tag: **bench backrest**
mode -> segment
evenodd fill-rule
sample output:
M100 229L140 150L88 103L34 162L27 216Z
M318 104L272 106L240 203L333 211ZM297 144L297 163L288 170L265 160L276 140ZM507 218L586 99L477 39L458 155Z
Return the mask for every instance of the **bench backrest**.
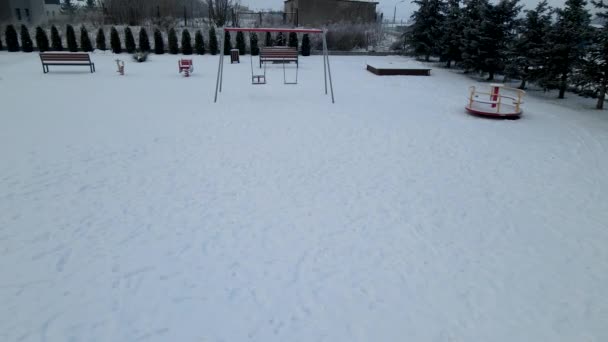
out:
M87 53L78 52L74 53L58 52L44 52L40 53L40 57L43 62L75 62L90 63L90 55Z
M271 58L282 59L282 58L289 59L298 59L298 52L296 48L288 47L265 47L260 50L260 55L263 59L267 58Z

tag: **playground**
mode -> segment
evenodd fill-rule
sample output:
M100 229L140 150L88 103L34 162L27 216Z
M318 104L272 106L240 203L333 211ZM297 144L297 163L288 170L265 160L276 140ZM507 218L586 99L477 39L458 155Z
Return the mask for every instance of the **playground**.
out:
M224 57L222 91L215 103L219 56L150 56L145 63L135 63L125 54L123 75L119 74L115 54L93 53L94 73L87 67L52 67L44 74L37 54L0 53L0 157L0 270L0 340L5 341L443 341L607 341L608 275L608 121L605 113L574 97L561 102L539 92L527 92L520 120L492 120L468 114L464 107L471 103L470 86L482 89L487 85L446 69L433 69L431 76L378 76L366 70L366 66L400 62L425 69L422 63L397 57L357 57L329 56L335 101L324 90L324 56L300 57L299 63L254 65L254 75L265 72L265 84L253 84L249 55L231 65L229 56ZM178 64L181 58L192 59L192 64ZM297 84L286 84L297 75Z

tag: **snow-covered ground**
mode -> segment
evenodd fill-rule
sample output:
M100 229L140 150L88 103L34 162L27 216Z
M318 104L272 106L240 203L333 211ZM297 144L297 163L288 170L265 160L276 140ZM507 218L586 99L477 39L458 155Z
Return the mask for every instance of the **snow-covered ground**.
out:
M283 86L281 65L270 65L267 86L250 86L248 56L239 65L225 63L224 93L213 103L217 57L194 57L195 73L188 79L177 74L177 56L151 56L149 63L135 64L127 58L126 77L116 75L113 55L94 55L98 73L90 74L85 67L53 68L44 76L37 54L0 54L0 341L227 341L347 341L511 342L608 341L608 114L592 110L593 101L555 100L532 95L526 99L524 118L515 122L468 117L463 108L471 80L448 70L434 70L432 77L378 77L364 70L366 62L399 62L399 57L332 57L336 105L323 92L322 57L302 58L299 86Z

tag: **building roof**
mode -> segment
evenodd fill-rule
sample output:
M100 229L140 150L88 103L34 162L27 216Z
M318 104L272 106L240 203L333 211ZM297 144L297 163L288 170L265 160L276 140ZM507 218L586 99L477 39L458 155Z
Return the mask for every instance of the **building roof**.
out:
M360 0L333 0L336 1L350 2L361 3L366 3L370 4L377 5L380 3L376 1ZM284 0L285 3L295 1L293 0Z
M334 0L337 1L349 2L364 3L372 4L376 5L380 3L376 1L358 0Z

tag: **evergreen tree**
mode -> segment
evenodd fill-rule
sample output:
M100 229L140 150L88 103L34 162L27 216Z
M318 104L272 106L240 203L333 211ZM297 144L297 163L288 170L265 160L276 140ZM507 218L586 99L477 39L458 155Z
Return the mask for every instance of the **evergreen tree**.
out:
M460 0L448 0L447 4L446 13L441 29L441 35L439 43L440 44L439 49L442 61L446 61L446 65L449 69L453 62L457 62L461 61L461 53L460 49L463 27L463 22L461 18L462 12L460 6Z
M274 41L270 32L266 32L265 37L265 47L270 47L274 46Z
M251 32L250 35L250 46L251 54L252 56L256 56L259 55L260 50L259 49L258 38L257 33L253 32Z
M103 28L100 28L98 31L96 39L96 48L99 50L104 51L107 49L106 45L106 41L105 34Z
M141 27L139 33L139 47L140 51L147 52L149 52L151 49L149 38L147 32L144 27Z
M444 3L440 0L416 0L412 1L420 7L416 10L412 16L414 23L408 40L408 45L412 48L413 52L416 56L424 56L425 61L429 61L431 55L440 55L440 42L443 34L442 30L443 26L445 8Z
M479 55L480 51L481 30L480 29L482 22L488 15L490 5L488 0L464 0L464 7L462 10L462 25L463 27L460 50L461 50L462 64L466 72L473 71L479 71L481 68L481 63Z
M288 46L291 47L295 47L297 50L299 43L297 33L293 32L292 31L289 35L288 42Z
M96 8L96 5L95 0L86 0L86 5L87 9L92 9Z
M283 33L281 32L279 32L276 37L275 45L278 46L285 46L285 37Z
M120 54L122 52L122 48L120 38L117 29L114 27L111 28L111 32L110 43L112 52L116 54Z
M224 55L230 55L230 50L232 49L231 36L229 31L227 31L225 32L224 43L224 48L223 46Z
M513 45L508 54L509 60L505 71L508 76L520 78L521 82L519 88L524 90L528 81L534 81L539 79L546 68L547 60L548 56L546 52L547 37L551 28L551 9L548 5L547 0L543 0L532 10L527 10L526 15L517 33L517 37Z
M168 37L169 53L172 54L178 54L179 52L178 40L175 29L173 28L169 29Z
M508 52L512 47L515 37L514 33L519 23L517 19L522 6L518 4L519 0L501 0L494 6L490 7L489 15L489 19L483 20L481 29L482 34L480 54L481 60L481 71L489 73L488 80L493 80L495 73L503 70L507 62Z
M591 39L591 43L583 60L582 69L582 76L586 82L593 88L593 95L597 97L596 109L603 109L608 89L608 26L605 24L600 28L592 30ZM592 0L592 3L598 11L597 16L605 22L608 20L608 5L602 1Z
M57 51L63 51L63 49L62 40L60 36L57 28L53 25L52 24L51 31L51 46L52 50Z
M165 52L164 46L164 42L161 31L159 29L155 29L154 35L155 51L156 54L164 54Z
M21 38L21 43L22 51L25 52L32 52L33 50L33 43L28 30L26 26L25 25L21 25L21 30L20 34Z
M93 48L88 32L84 26L81 26L80 30L80 34L81 48L84 52L89 52L93 51Z
M6 29L5 30L5 39L8 51L11 52L16 52L20 50L18 37L15 29L13 25L7 25Z
M246 53L246 44L243 32L239 31L238 30L236 37L236 47L239 51L240 56L241 55L245 55Z
M603 109L607 89L608 79L608 35L603 27L599 29L592 30L589 41L589 45L587 49L586 54L576 68L576 73L573 72L567 81L570 85L574 86L579 95L597 98L596 109Z
M181 46L182 50L182 54L187 55L192 55L193 51L191 39L191 35L187 29L182 30Z
M66 37L67 41L68 51L72 52L76 52L78 51L78 47L75 32L72 26L68 24L66 27Z
M301 50L302 56L310 56L311 50L311 46L310 41L309 34L304 34L302 40Z
M216 55L218 52L218 43L216 31L214 27L212 26L209 31L209 50L212 55Z
M129 26L127 26L124 31L125 39L125 49L127 53L134 53L136 50L136 45L134 37L131 30Z
M558 98L563 99L568 85L568 80L575 68L579 67L585 54L590 35L590 15L586 8L586 0L566 0L564 8L557 11L557 21L554 25L549 35L548 43L549 51L548 69L545 75L545 79L541 80L541 84L548 88L559 88L559 93Z
M195 40L194 49L196 54L200 55L204 55L205 53L205 47L204 42L203 35L201 30L197 30L195 34Z

